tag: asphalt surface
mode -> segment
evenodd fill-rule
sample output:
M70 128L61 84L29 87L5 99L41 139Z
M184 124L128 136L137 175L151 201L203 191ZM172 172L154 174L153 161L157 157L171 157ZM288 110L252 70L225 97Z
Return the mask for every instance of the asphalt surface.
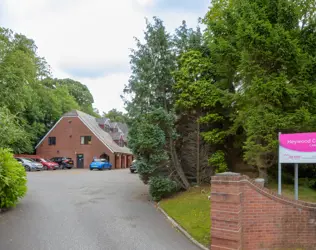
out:
M195 250L199 249L180 233L174 229L161 213L157 211L153 204L148 199L147 187L141 183L137 175L130 174L128 170L97 171L77 170L49 171L28 173L28 194L16 208L0 214L0 250L115 250Z

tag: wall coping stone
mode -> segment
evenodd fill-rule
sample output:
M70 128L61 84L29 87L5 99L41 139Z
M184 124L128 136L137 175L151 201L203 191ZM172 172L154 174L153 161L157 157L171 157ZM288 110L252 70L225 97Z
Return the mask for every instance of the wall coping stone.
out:
M281 195L279 195L275 192L269 189L264 187L259 183L254 180L250 179L250 177L243 175L223 175L219 176L215 175L217 176L212 176L211 184L212 183L220 183L224 184L225 183L230 184L243 183L253 187L256 191L271 199L281 202L281 203L290 205L298 208L315 211L316 209L316 203L307 202L299 200L295 200Z
M240 173L230 172L224 172L222 173L217 173L216 176L241 176L241 174Z

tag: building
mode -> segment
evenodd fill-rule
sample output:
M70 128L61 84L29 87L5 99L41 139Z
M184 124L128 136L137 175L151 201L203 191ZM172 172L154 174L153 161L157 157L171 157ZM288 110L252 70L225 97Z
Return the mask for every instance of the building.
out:
M128 168L133 159L131 151L126 147L127 143L127 136L128 130L122 130L117 123L111 123L107 118L96 118L80 111L75 110L64 114L52 128L42 139L36 146L36 154L44 158L63 157L71 157L74 161L75 168L88 168L94 157L95 158L105 158L111 162L114 168ZM126 125L120 125L121 127Z

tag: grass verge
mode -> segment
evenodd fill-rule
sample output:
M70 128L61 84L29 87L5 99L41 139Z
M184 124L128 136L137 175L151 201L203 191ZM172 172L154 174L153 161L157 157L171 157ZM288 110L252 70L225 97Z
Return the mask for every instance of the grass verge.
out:
M172 217L178 223L195 239L202 244L207 247L210 245L210 229L211 225L210 212L210 201L207 199L211 191L210 186L206 186L202 187L194 187L189 190L185 192L180 193L168 199L162 200L160 203L161 208L165 210L171 218Z
M299 186L299 189L298 194L299 200L316 203L316 191L310 188L302 186ZM286 196L286 197L294 199L294 185L288 184L283 184L282 187L282 195ZM273 182L268 184L268 188L276 192L278 191L278 184Z

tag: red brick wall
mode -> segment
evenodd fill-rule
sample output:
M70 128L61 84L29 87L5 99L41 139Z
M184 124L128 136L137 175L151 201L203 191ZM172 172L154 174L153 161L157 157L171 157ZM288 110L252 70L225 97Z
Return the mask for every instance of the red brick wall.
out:
M237 249L244 250L258 250L279 249L277 250L302 249L311 250L316 249L316 204L293 200L280 196L256 183L245 176L235 175L224 175L212 177L212 192L211 197L212 205L211 216L212 224L211 235L212 241L211 250Z
M82 122L78 117L64 117L50 133L39 146L36 150L36 154L49 159L53 157L70 157L74 160L75 168L77 163L77 154L84 154L84 168L88 168L94 157L100 157L101 154L105 153L110 156L110 161L114 168L115 164L115 160L114 155ZM80 136L92 136L91 145L81 145L80 140ZM56 137L56 145L48 145L48 137Z
M121 163L122 163L121 159L122 155L116 155L116 163L115 168L120 169L122 168Z

